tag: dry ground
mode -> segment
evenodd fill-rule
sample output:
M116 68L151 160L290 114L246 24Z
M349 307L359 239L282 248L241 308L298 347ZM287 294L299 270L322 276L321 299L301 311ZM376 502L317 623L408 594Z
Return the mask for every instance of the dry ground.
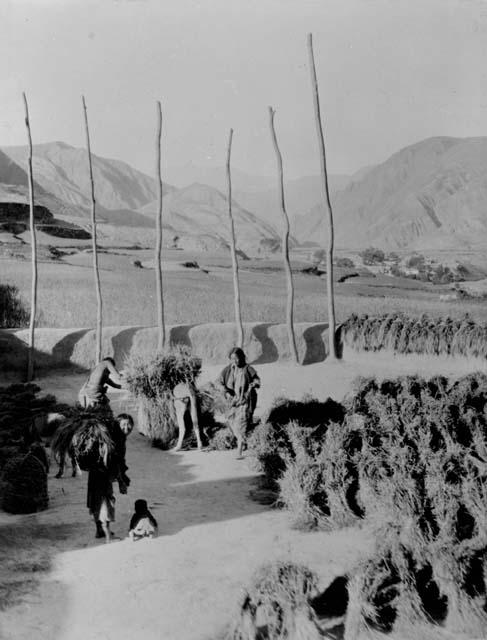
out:
M13 516L0 512L0 582L2 602L0 636L4 640L26 640L32 637L43 640L132 640L139 637L148 640L215 640L226 623L230 620L240 594L255 569L271 559L288 559L306 564L318 573L323 588L353 565L373 544L365 530L355 529L333 533L301 533L290 529L287 513L259 504L248 497L258 478L252 457L237 461L234 452L206 452L188 451L176 454L152 449L144 438L134 432L128 443L128 461L132 483L128 496L117 496L117 520L113 530L124 539L134 499L145 496L160 524L160 536L152 541L134 543L121 539L107 546L94 539L94 529L85 507L86 473L82 478L55 480L53 467L49 483L51 504L46 512L28 516ZM357 375L391 376L408 373L462 375L472 368L467 362L460 365L453 360L369 355L348 357L347 361L339 364L322 363L300 367L280 363L257 366L263 382L257 411L263 413L276 396L299 397L311 391L316 397L342 399ZM42 390L56 393L60 400L73 402L84 376L51 375L41 380ZM112 394L114 409L134 409L124 394ZM204 369L201 382L214 378L221 367Z

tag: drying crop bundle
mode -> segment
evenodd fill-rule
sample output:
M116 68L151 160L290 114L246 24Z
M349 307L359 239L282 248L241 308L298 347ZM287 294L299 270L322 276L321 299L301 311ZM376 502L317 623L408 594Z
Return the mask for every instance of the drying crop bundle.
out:
M45 451L37 442L40 438L36 426L37 419L55 409L56 399L50 395L39 397L40 388L33 384L13 384L5 387L0 387L0 492L3 508L14 513L25 513L34 512L47 507L47 469Z
M412 628L418 637L436 637L440 632L437 622L449 633L481 638L487 623L487 376L479 373L466 376L452 383L439 375L428 380L412 376L378 382L372 379L359 380L354 391L344 402L345 416L341 424L329 424L320 441L301 435L294 424L286 426L288 441L281 457L284 467L279 480L281 499L295 516L311 518L316 524L338 528L363 518L375 534L376 548L373 557L363 562L349 577L349 603L345 639L354 640L369 627L384 632L392 630L411 638ZM293 453L288 453L289 442Z
M125 377L128 388L137 400L138 404L138 413L137 428L144 435L148 436L154 444L165 449L170 447L172 443L177 437L177 423L174 405L173 390L178 384L185 384L195 390L196 380L201 371L201 359L192 355L190 348L183 345L176 345L165 351L159 352L149 358L138 356L132 356L125 361Z
M269 640L320 640L323 636L319 627L317 617L312 605L312 600L317 594L318 579L314 573L305 567L290 563L277 562L262 567L255 575L252 584L243 596L234 625L226 636L226 640L256 640L265 638Z
M482 358L487 358L487 323L481 324L475 322L467 316L462 319L445 318L440 320L431 318L425 314L419 317L412 317L398 313L370 317L366 315L360 316L353 314L341 326L340 335L343 342L355 350L364 351L373 351L388 349L401 354L413 353L418 354L447 355Z
M312 442L320 443L330 423L343 421L344 409L340 404L329 398L325 401L320 401L314 398L306 396L301 400L289 400L282 398L276 399L269 411L254 431L248 442L249 448L253 450L265 475L267 480L271 485L276 483L281 476L286 467L287 461L295 456L292 442L296 441L294 435L290 435L290 429L294 432L302 430L302 436Z
M51 442L51 449L58 463L62 461L71 451L75 455L80 468L86 471L108 465L109 457L115 450L115 445L112 435L115 424L113 415L109 409L103 407L91 409L73 409L71 413L57 430Z

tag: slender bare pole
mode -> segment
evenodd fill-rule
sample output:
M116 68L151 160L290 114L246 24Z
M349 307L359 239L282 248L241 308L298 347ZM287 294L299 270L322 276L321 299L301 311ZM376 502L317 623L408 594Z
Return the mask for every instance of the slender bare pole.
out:
M158 189L158 204L156 220L156 241L155 262L157 295L157 313L158 335L158 350L163 350L166 342L164 314L163 288L162 277L162 207L163 195L161 171L161 148L162 126L162 113L160 101L157 101L156 107L157 117L156 152L156 178Z
M34 349L35 327L37 300L37 281L38 277L37 268L37 250L35 226L34 215L34 189L32 163L33 150L27 101L25 93L23 93L23 98L25 110L25 122L27 130L29 148L28 167L29 191L30 213L31 258L32 267L31 290L31 301L29 331L29 344L27 374L27 381L31 381L34 376Z
M100 281L98 261L96 229L96 219L94 185L90 144L87 110L84 96L82 96L82 101L85 125L87 150L88 156L89 172L91 187L91 223L92 243L93 265L97 303L96 343L95 350L95 363L100 362L102 349L102 301Z
M327 213L328 230L327 267L327 289L329 344L329 356L330 360L337 360L335 340L335 328L336 324L335 319L333 272L333 259L334 237L333 216L329 191L324 137L321 119L318 86L314 58L311 32L308 36L308 48L314 104L316 126L319 145L322 180L322 191L323 199Z
M269 106L269 120L272 139L276 155L278 171L278 184L280 203L283 220L283 227L281 243L281 249L286 277L287 293L286 320L289 343L291 355L297 365L299 362L294 329L293 315L294 303L294 290L291 267L289 257L289 246L290 224L285 204L283 170L282 156L279 148L274 125L274 120L275 110Z
M241 348L243 347L244 334L241 315L240 296L238 273L238 265L236 249L235 234L235 228L232 210L232 196L231 173L230 165L232 141L233 137L233 129L230 129L227 151L227 158L226 167L228 191L228 211L230 223L230 245L232 261L234 296L235 319L237 330L237 346Z

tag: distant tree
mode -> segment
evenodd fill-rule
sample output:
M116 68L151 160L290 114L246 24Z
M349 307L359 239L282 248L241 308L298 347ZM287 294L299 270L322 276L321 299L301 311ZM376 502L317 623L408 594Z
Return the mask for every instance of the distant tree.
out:
M349 258L347 257L340 257L335 260L335 265L340 268L354 268L355 266L354 262Z
M310 260L313 264L318 265L322 262L326 261L326 250L322 249L316 249L316 250L312 252L310 256Z
M410 268L417 268L419 269L425 266L425 258L423 255L419 254L413 254L413 255L409 257L406 263L406 266Z
M467 267L461 263L457 265L456 270L456 279L457 281L461 281L465 280L469 277L470 273Z
M439 264L432 272L431 277L431 281L435 284L446 284L450 283L454 281L454 275L449 267Z
M383 250L373 247L369 247L364 250L359 254L362 259L364 264L369 266L383 263L385 258L385 254Z
M400 262L400 256L395 252L391 252L387 254L386 259L389 261L396 263L396 264Z

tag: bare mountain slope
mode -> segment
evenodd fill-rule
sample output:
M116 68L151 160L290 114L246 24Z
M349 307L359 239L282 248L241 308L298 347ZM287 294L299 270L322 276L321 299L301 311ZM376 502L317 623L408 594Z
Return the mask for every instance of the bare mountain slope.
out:
M169 225L180 238L179 246L192 246L196 248L205 249L228 246L229 236L228 206L226 196L216 189L209 186L195 183L185 188L173 191L164 198L163 208L164 224ZM232 200L232 209L235 222L235 228L238 248L245 252L254 254L265 250L266 241L278 241L279 237L273 227L242 207L236 202ZM154 201L142 208L141 212L152 217L157 209Z
M383 163L369 170L362 179L351 183L333 197L337 246L345 248L355 248L373 245L388 248L451 248L472 247L487 243L487 138L460 138L437 137L425 140L401 150ZM326 234L322 206L318 205L300 219L299 239L324 243Z
M100 243L135 243L152 246L154 240L154 217L157 193L155 180L122 162L93 156L94 178L98 220L100 224ZM86 151L60 142L35 145L33 169L36 185L35 193L36 203L44 205L57 217L85 226L88 222L91 203L91 191ZM214 249L228 246L228 218L226 196L210 186L194 184L179 190L164 184L164 225L171 238L178 237L179 245L199 249ZM26 147L6 147L0 157L0 195L4 191L5 201L27 203L27 151ZM234 209L239 249L256 255L279 240L273 228L234 202ZM7 178L17 184L6 186L5 182Z
M295 218L299 218L321 199L321 176L305 176L298 179L287 180L285 184L285 194L286 208L294 226ZM265 190L248 190L236 188L234 194L237 201L244 207L254 212L264 220L280 229L281 223L281 214L277 179L277 175L271 186ZM330 187L333 193L344 188L348 183L351 177L343 175L330 175Z
M68 204L83 208L90 208L91 190L86 149L73 147L61 141L34 145L33 170L36 181L46 190ZM92 154L95 189L95 199L102 208L108 210L136 210L156 198L157 193L155 180L121 161L103 158ZM3 152L23 168L27 168L27 147L4 147ZM165 185L165 192L169 191L173 188Z

